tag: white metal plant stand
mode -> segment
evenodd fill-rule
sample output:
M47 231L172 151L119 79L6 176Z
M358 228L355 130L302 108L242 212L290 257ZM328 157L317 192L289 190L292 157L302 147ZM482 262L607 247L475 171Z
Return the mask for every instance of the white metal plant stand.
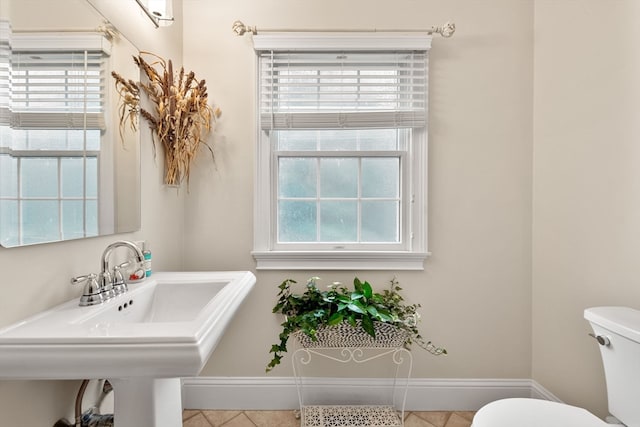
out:
M335 326L319 328L316 334L317 341L313 341L301 331L292 334L299 347L293 353L293 371L299 399L300 409L301 427L349 427L353 426L372 427L400 427L404 425L404 411L412 365L412 355L404 346L407 336L404 331L386 323L375 323L376 339L359 329L344 322ZM382 360L395 365L395 371L387 404L376 405L348 404L331 405L319 404L310 404L305 396L302 373L302 367L311 363L315 359L325 359L344 364L362 364L376 360Z

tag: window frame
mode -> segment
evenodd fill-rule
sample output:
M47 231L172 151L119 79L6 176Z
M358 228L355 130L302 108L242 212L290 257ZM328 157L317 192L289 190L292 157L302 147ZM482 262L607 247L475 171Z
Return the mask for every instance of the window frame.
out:
M429 254L427 247L427 175L428 127L413 128L404 155L405 164L401 166L400 179L402 206L399 221L406 222L401 229L401 239L406 241L392 249L391 245L359 244L355 247L344 245L300 244L278 243L277 222L278 154L269 132L261 130L260 119L260 87L256 83L256 162L254 204L254 249L252 253L260 270L423 270L425 260ZM424 34L370 33L335 34L286 33L258 35L254 37L254 47L257 54L255 68L257 77L260 71L259 52L266 50L342 50L346 51L387 50L418 50L429 51L432 36ZM349 157L349 151L334 153L340 157Z

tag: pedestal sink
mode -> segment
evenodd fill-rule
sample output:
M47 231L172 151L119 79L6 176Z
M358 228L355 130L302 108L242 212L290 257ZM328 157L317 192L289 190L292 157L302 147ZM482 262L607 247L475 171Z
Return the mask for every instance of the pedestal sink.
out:
M81 308L75 299L0 330L0 379L109 379L114 388L115 410L115 427L137 427L142 426L173 427L182 425L181 390L180 377L195 376L200 372L218 343L235 312L255 284L255 276L250 272L157 272L139 284L131 284L128 292L99 305Z

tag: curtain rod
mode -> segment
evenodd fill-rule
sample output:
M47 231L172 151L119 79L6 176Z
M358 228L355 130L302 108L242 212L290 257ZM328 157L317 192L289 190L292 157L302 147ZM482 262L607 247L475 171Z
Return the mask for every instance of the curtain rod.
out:
M454 34L456 28L454 22L446 22L445 24L438 26L433 26L428 29L416 30L418 29L401 29L389 30L367 29L327 29L323 30L315 29L261 29L260 33L283 32L347 32L345 33L357 32L418 32L430 34L438 33L443 37L448 38ZM236 20L232 26L232 30L237 36L241 36L247 33L254 35L258 35L258 30L256 26L247 26L241 20Z
M80 28L36 28L30 29L26 28L24 29L12 30L13 33L100 33L109 39L117 39L120 33L118 31L109 21L103 21L103 25L93 28L88 28L84 29Z

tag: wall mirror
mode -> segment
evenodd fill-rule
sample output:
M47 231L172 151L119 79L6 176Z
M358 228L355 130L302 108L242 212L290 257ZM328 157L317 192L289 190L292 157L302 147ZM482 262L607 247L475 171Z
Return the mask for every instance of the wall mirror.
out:
M124 77L139 81L139 71L131 59L139 51L122 35L86 0L0 0L0 246L11 247L135 231L140 228L140 164L139 133L128 127L120 129L118 118L119 96L114 88L111 70L116 70Z

